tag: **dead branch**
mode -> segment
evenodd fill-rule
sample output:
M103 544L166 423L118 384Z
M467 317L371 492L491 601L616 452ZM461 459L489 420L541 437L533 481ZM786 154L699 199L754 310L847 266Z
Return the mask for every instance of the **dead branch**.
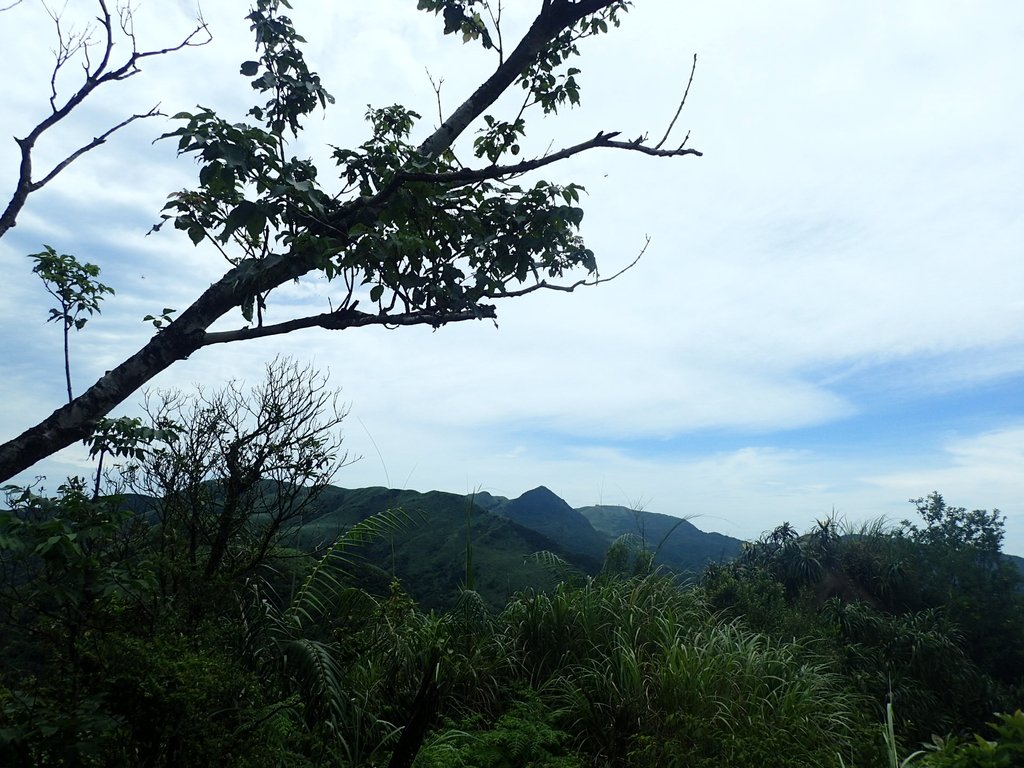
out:
M697 60L696 52L693 57L693 62L688 82L681 101L662 139L654 148L659 149L663 146L669 137L676 122L684 106L691 86L693 82ZM681 148L686 142L685 138L683 142L680 146Z
M103 144L114 133L137 120L161 115L157 105L144 112L132 115L76 149L39 178L34 178L32 154L36 144L45 132L62 121L101 85L125 80L140 72L139 63L146 58L177 52L185 48L204 45L213 39L205 22L200 16L195 28L176 45L152 50L139 50L135 36L130 7L119 9L119 27L131 44L131 53L121 65L111 68L111 58L117 40L111 15L106 0L97 0L100 10L98 21L103 31L101 55L94 66L90 48L97 44L90 41L90 29L79 33L67 32L62 28L60 14L47 8L57 32L57 46L54 65L50 79L50 114L42 120L24 137L15 139L21 154L17 181L10 200L0 217L0 237L13 228L29 195L45 186L82 155ZM81 53L83 60L84 82L63 104L59 103L57 80L62 69Z
M650 244L651 238L646 236L644 245L631 262L611 276L604 278L597 276L593 279L583 278L571 284L565 285L550 283L545 280L541 280L536 283L525 288L512 291L504 291L488 294L488 298L493 299L516 298L540 290L549 290L573 293L577 287L593 287L605 283L613 281L634 267L644 255Z

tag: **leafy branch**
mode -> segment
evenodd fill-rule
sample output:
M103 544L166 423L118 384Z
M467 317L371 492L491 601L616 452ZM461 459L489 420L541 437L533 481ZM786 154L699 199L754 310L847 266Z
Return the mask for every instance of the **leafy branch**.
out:
M82 264L73 255L59 254L50 245L44 245L45 251L28 256L36 262L32 271L41 278L48 293L59 301L59 307L50 309L49 322L58 322L62 325L65 378L69 403L73 400L69 351L69 335L71 329L80 330L86 325L88 318L81 315L86 312L90 316L100 311L100 303L106 294L113 294L114 290L97 280L101 268L91 263Z

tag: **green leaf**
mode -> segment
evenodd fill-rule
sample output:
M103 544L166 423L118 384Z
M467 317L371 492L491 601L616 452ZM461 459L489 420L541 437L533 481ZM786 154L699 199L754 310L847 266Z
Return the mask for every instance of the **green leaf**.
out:
M461 7L454 5L449 5L444 8L443 15L444 23L444 34L451 34L459 29L465 17Z
M240 73L244 76L251 77L256 75L259 69L259 63L256 61L246 61L241 64Z
M242 200L229 214L225 219L224 226L219 238L223 244L228 241L233 233L240 227L245 227L254 238L263 228L267 217L258 204L248 200Z

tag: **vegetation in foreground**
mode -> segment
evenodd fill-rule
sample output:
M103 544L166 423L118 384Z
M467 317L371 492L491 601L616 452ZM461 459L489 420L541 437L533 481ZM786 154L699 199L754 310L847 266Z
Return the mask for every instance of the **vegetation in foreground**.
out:
M521 587L497 609L476 589L488 560L473 558L487 543L465 536L462 584L451 585L451 608L425 611L398 580L368 590L360 552L422 522L398 509L358 520L327 548L296 550L303 519L343 458L332 430L341 418L320 376L286 360L270 365L267 383L247 393L235 386L198 398L162 393L150 401L151 424L122 422L118 432L97 436L97 451L128 461L106 477L120 493L95 494L96 480L68 480L53 497L8 487L8 511L0 515L0 623L0 763L29 766L722 766L1019 765L1023 741L1024 625L1020 572L1001 555L1002 516L949 506L938 493L916 501L917 521L846 529L829 518L802 535L786 523L745 548L739 557L689 580L653 564L655 543L628 534L615 541L598 571L588 573L551 552L537 553L532 564L547 570L547 585ZM299 430L278 396L292 405L306 403ZM155 502L143 508L126 502L144 489Z

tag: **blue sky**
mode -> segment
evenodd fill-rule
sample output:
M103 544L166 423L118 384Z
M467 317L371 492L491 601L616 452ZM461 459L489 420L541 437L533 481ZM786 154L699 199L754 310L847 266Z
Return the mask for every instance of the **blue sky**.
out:
M662 133L698 54L696 79L678 126L706 156L664 161L605 152L581 157L549 176L586 185L584 232L606 275L630 261L650 234L652 244L636 268L614 282L584 293L537 295L499 307L499 329L481 322L431 330L320 332L205 350L156 378L153 387L215 386L230 377L257 380L265 360L284 352L327 369L351 408L345 444L360 460L340 472L337 483L516 494L543 483L577 506L596 503L643 504L651 511L688 515L701 527L750 538L786 519L799 527L835 510L852 520L909 515L907 500L939 489L953 505L1001 509L1007 516L1007 551L1024 554L1024 194L1024 49L1024 4L1005 2L718 3L702 7L645 0L626 17L622 29L583 48L583 106L556 119L533 119L525 152L536 153L608 130ZM47 299L23 256L47 244L99 264L117 294L74 341L76 381L87 384L143 344L150 329L140 318L165 306L180 308L224 270L220 258L170 231L144 238L168 193L191 182L194 168L166 142L151 143L170 124L154 121L133 126L33 198L0 249L9 276L0 289L1 352L6 360L0 433L13 435L47 415L61 400L59 331L45 322ZM324 157L326 144L359 144L365 104L403 103L423 113L423 133L434 124L437 105L425 69L444 82L441 102L450 110L468 93L490 59L448 37L410 0L329 3L298 0L294 14L312 62L339 103L312 122L296 153ZM204 103L240 120L249 94L237 67L253 51L241 12L204 8L216 39L208 46L152 63L119 90L100 94L63 130L40 146L39 165L126 114L160 101L168 114ZM37 2L26 2L5 14L4 23L26 30L12 40L10 90L0 106L3 135L21 135L45 113L51 29ZM163 45L188 31L191 6L148 3L137 12L142 44ZM331 286L315 279L282 290L272 317L326 305ZM54 477L88 467L72 450L36 469ZM0 182L13 179L15 146L0 141ZM509 4L510 35L537 3Z

